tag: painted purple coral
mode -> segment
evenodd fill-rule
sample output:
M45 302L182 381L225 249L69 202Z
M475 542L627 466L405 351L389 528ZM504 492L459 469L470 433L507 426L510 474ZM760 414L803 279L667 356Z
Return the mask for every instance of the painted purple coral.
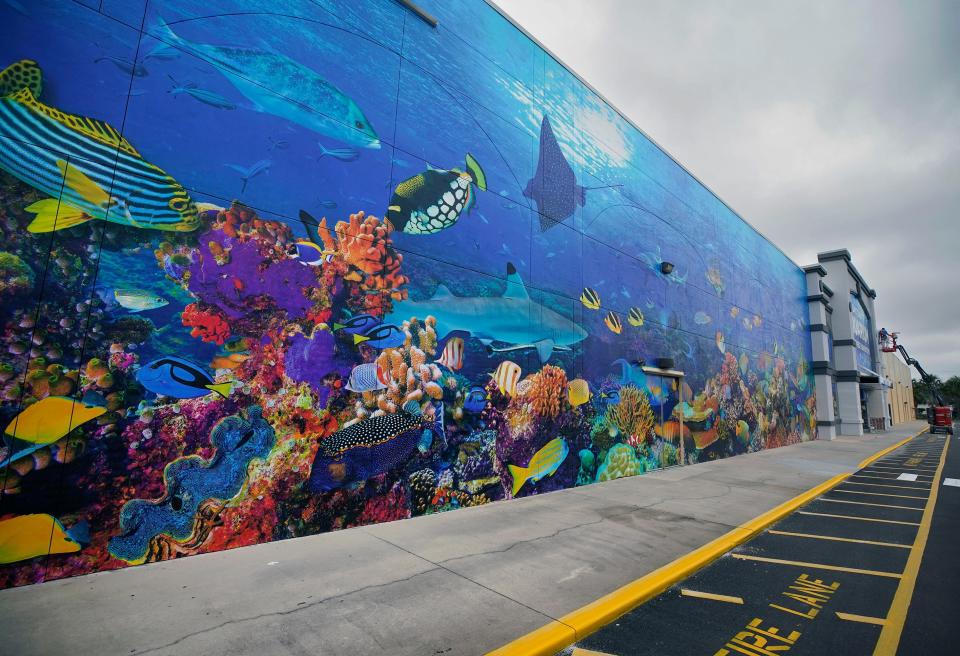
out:
M275 310L285 311L288 319L295 320L303 317L313 304L303 293L318 284L314 271L292 259L276 261L262 256L254 240L241 241L215 229L200 235L197 254L190 266L189 290L201 300L214 304L231 318L241 318L253 310L260 312ZM222 253L229 253L229 257L223 257Z

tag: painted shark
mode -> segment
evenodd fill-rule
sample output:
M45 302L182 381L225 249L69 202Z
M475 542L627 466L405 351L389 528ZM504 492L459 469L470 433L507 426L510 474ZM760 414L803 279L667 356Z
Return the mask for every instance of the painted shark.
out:
M532 348L536 349L542 364L546 363L555 350L569 350L570 346L583 340L588 334L577 324L551 309L532 300L514 266L508 262L506 291L500 297L459 297L454 295L443 285L439 285L433 297L422 301L406 301L395 304L392 312L385 318L385 322L399 323L414 316L421 317L432 315L437 319L438 334L447 335L453 332L465 332L478 339L495 352ZM494 342L507 345L497 347Z

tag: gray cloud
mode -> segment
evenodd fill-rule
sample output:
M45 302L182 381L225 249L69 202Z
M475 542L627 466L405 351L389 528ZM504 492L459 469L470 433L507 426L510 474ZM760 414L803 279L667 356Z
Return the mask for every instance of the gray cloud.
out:
M960 274L955 270L960 243L960 14L958 2L822 2L593 0L497 0L499 6L588 81L705 183L800 264L814 263L816 252L848 247L859 270L876 290L880 324L903 333L902 340L928 370L944 377L960 373Z

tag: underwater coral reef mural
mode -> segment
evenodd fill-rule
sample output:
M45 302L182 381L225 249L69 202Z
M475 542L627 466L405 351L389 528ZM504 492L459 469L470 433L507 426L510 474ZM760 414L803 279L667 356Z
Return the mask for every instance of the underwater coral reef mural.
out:
M0 43L0 530L0 588L511 499L814 439L816 431L803 272L560 64L482 0L420 2L440 20L435 29L391 0L244 2L244 10L211 15L209 4L191 0L85 4L41 0L0 5L9 38Z

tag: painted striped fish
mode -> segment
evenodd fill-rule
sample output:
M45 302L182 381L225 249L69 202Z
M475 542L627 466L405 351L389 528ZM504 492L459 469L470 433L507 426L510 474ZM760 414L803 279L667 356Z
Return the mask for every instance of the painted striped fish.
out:
M512 493L515 497L527 480L536 482L555 473L569 453L569 447L563 438L557 437L552 440L542 447L530 460L527 467L508 464L508 468L513 479Z
M520 366L511 361L507 360L500 363L494 372L489 374L495 381L501 393L512 397L516 394L517 386L522 372Z
M604 322L608 329L616 334L620 334L622 331L622 324L618 315L615 312L611 311L604 317Z
M599 309L601 302L599 295L596 291L589 287L585 287L580 297L580 300L583 305L589 309L594 310Z
M454 337L448 340L440 357L436 362L452 370L459 370L463 367L464 349L464 340L460 337Z
M21 59L0 72L0 138L4 142L0 152L0 168L29 185L52 197L32 204L26 209L37 215L27 229L31 232L49 232L74 226L95 219L136 227L170 231L193 231L200 225L197 207L180 184L159 168L145 160L116 129L102 121L66 113L41 102L36 98L42 87L42 76L36 62Z

